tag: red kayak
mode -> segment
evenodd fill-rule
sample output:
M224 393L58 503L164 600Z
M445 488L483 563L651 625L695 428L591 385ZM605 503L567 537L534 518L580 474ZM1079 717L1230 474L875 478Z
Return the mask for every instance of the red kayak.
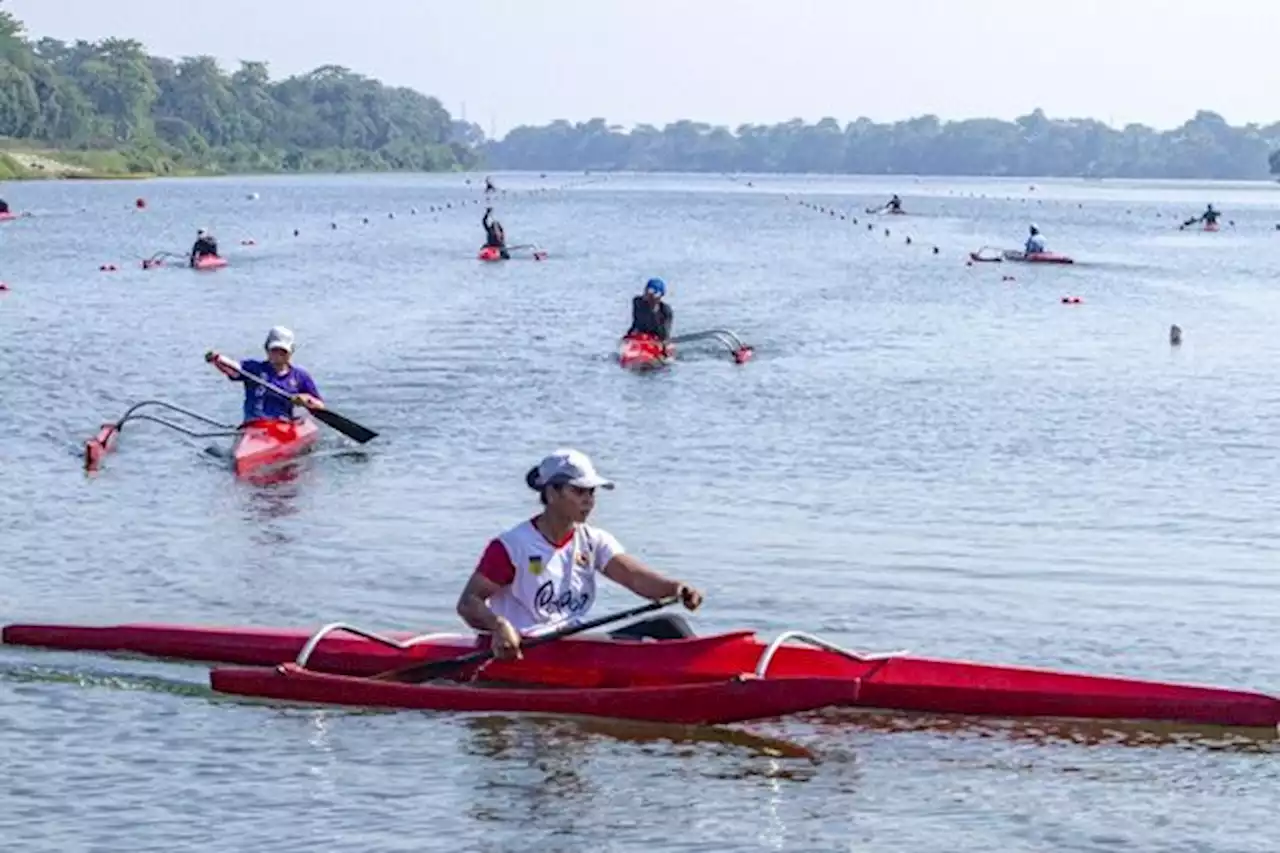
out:
M1219 225L1215 222L1206 222L1203 230L1209 232L1217 232L1219 229Z
M220 256L209 255L205 255L196 259L192 266L193 269L200 270L213 270L225 267L229 264L226 259Z
M1280 722L1280 699L1255 692L964 661L941 660L900 654L865 656L792 632L766 644L749 631L658 642L612 641L600 638L568 638L527 650L523 661L491 663L461 675L481 682L586 689L686 685L705 681L720 685L745 672L764 680L824 678L859 684L856 699L844 698L842 704L875 709L988 716L1144 720L1275 728ZM365 677L416 662L451 658L476 648L474 637L455 635L424 636L405 646L410 634L371 638L340 634L343 626L329 626L317 635L302 630L217 628L143 624L102 627L46 625L9 625L0 633L3 643L59 649L130 653L186 660L269 667L296 660L313 672ZM313 687L274 687L276 677L260 674L217 677L225 685L265 691L310 691ZM325 696L340 695L346 688L324 681Z
M501 250L497 247L485 246L480 249L477 256L478 260L489 262L504 260Z
M0 222L9 221L19 218L17 217L19 216L11 211L7 211L3 212L0 212Z
M306 418L301 420L287 421L272 419L259 419L242 424L232 449L233 466L237 475L243 476L298 456L307 451L319 440L320 426L312 419Z
M859 681L827 678L741 678L650 686L592 688L500 687L428 684L416 685L313 672L290 663L271 668L216 668L210 674L211 687L217 692L273 700L354 706L464 712L546 713L695 725L727 724L817 710L829 706L856 704Z
M650 370L662 367L668 364L674 356L674 347L665 345L654 335L634 335L621 338L618 348L618 359L622 367L637 370Z

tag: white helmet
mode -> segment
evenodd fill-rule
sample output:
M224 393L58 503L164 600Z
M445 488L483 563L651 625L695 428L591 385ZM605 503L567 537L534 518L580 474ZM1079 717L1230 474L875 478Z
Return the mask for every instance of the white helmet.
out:
M265 348L269 351L273 349L282 349L289 353L293 352L295 344L295 337L293 332L288 328L281 326L274 326L269 331L265 343Z

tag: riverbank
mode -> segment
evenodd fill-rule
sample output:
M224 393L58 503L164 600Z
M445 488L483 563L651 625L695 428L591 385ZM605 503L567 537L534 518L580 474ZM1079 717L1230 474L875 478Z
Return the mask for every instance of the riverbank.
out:
M62 151L13 149L0 152L0 180L18 181L31 180L66 180L70 179L93 180L135 180L157 177L156 172L136 171L130 168L130 164L124 155L113 151L67 152Z

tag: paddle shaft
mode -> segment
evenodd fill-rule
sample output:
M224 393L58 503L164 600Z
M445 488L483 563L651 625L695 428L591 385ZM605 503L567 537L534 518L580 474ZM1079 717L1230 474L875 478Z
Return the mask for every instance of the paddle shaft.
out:
M379 434L337 413L326 409L308 409L313 417L361 444L368 442ZM217 362L221 365L233 369L243 380L248 381L292 401L296 395L290 393L243 370L238 363L219 355Z
M481 663L494 657L492 647L453 658L416 664L382 673L372 677L376 680L388 680L417 683L439 676L442 672L475 663ZM615 622L635 617L667 607L679 600L677 595L655 600L628 610L580 623L571 625L546 635L534 637L522 642L521 649L529 649Z

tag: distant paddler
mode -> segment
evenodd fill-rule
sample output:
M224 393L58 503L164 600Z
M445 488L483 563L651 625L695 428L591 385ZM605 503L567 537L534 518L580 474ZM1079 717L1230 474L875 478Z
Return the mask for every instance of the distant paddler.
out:
M642 597L656 601L677 596L689 610L698 609L703 595L692 587L659 574L628 553L613 535L586 522L594 507L597 489L614 489L614 483L600 475L589 458L580 451L563 447L548 455L525 475L526 486L538 493L544 510L490 541L458 599L457 612L470 627L491 636L492 654L501 659L519 658L522 640L584 622L597 597L597 578L600 574ZM630 625L613 633L614 637L671 639L693 635L683 617L663 615Z
M865 212L869 214L881 213L898 214L904 214L901 198L895 193L888 202L878 208L867 208Z
M1033 224L1029 226L1029 235L1024 245L1024 251L1026 255L1035 255L1047 253L1047 248L1046 243L1040 231L1036 225Z
M1216 210L1210 202L1203 213L1197 217L1192 218L1183 223L1183 228L1203 222L1206 229L1211 230L1216 230L1218 226L1217 221L1221 215L1220 211Z
M510 256L506 248L505 231L503 227L493 216L493 207L487 207L481 222L486 234L484 248L497 250L502 260L508 260Z
M218 258L218 243L213 234L206 229L201 228L198 232L190 254L189 265L194 268L200 259L210 256Z
M269 330L264 346L268 360L245 360L237 364L212 351L205 354L205 359L233 381L243 382L245 386L243 421L248 422L263 419L293 420L295 405L314 411L326 409L324 402L314 380L306 370L291 363L295 342L294 332L282 326L276 326ZM246 379L246 375L270 384L284 393L272 393L259 384Z

